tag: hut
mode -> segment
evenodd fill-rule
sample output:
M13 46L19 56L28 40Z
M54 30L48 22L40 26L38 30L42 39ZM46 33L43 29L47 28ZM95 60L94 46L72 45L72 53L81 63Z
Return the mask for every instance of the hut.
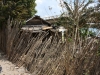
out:
M44 20L39 16L35 16L30 19L26 21L26 23L22 28L22 30L32 31L33 33L40 32L44 30L51 29L52 28L51 24Z

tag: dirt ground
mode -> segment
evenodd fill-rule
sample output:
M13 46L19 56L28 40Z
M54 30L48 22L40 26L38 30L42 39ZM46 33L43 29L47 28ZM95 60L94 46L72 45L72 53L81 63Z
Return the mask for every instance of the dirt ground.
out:
M4 53L0 52L0 64L2 68L2 73L1 71L0 75L32 75L30 74L26 71L24 67L20 67L20 68L16 66L6 59L6 55L5 57Z

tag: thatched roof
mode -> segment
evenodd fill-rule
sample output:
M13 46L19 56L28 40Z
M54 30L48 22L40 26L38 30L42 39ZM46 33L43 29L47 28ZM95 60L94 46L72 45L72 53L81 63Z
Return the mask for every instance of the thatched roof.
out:
M51 26L51 24L41 18L39 17L41 16L35 16L30 19L26 21L26 25L44 25Z

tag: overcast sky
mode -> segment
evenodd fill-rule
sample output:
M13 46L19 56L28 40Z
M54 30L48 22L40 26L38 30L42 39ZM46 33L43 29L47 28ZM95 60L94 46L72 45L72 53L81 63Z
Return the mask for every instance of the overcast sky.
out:
M41 16L43 18L43 17L48 17L48 16L59 15L61 14L61 10L63 9L60 7L61 5L59 4L60 2L59 2L60 0L36 0L36 4L38 5L36 7L37 12L36 15L38 15ZM97 1L97 0L94 0L94 1ZM68 2L69 0L67 0ZM93 6L93 4L91 6ZM62 1L62 0L61 0Z
M36 0L37 7L36 5L37 14L35 15L40 15L41 17L45 17L55 15L59 15L61 12L60 13L61 9L61 8L58 0Z

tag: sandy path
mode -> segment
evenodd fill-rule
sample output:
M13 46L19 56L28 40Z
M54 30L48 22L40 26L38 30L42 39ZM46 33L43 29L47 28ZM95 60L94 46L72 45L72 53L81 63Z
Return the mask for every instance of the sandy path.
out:
M17 68L19 67L17 67L6 59L5 57L6 56L2 54L4 53L0 52L0 64L2 67L2 73L1 71L0 75L32 75L30 74L26 72L25 73L25 68L23 67Z

